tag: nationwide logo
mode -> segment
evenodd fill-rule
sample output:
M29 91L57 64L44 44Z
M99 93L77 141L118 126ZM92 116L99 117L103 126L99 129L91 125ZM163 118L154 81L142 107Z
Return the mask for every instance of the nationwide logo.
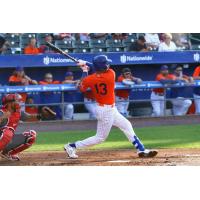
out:
M6 90L6 92L23 92L24 90L24 88L23 87L17 88L11 88L7 87Z
M49 65L50 61L50 58L47 56L43 58L43 62L45 65Z
M58 90L60 90L60 87L58 86L44 86L42 87L43 91L45 91Z
M121 63L131 62L138 61L151 61L153 58L153 56L126 56L124 53L121 57L120 55L120 59Z
M46 56L43 58L43 63L46 65L48 65L52 63L54 64L65 63L74 62L72 60L64 58L57 58Z
M200 58L200 54L199 53L195 53L193 56L194 61L199 62Z
M42 89L42 87L25 87L25 91L41 91Z

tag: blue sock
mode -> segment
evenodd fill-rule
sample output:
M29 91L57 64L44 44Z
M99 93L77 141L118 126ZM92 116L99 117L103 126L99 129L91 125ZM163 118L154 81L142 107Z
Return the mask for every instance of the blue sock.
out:
M71 143L68 145L74 148L76 148L76 147L75 143Z
M143 145L137 136L134 136L134 141L132 143L138 151L144 151L145 149L144 145Z

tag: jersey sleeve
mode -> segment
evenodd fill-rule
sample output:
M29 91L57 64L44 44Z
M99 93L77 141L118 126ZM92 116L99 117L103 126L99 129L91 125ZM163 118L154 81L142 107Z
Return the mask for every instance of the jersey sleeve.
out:
M109 70L113 76L113 77L115 81L116 75L114 70L110 68Z
M86 92L89 87L90 87L91 78L92 77L88 76L82 80L79 88L81 92Z
M172 80L176 80L176 76L173 74L169 74L168 78L166 79Z
M198 66L195 70L193 74L193 77L197 77L200 76L200 66Z
M10 76L9 78L9 82L16 82L16 80L14 76Z
M121 82L125 79L121 76L119 76L117 80L117 82Z
M161 81L159 80L165 79L163 78L165 77L160 74L159 73L156 77L156 81Z

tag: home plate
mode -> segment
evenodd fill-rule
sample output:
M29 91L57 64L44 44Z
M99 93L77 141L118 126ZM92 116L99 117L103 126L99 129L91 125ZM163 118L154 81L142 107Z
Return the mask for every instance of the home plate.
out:
M113 163L126 163L131 161L129 160L114 160L112 161L108 161L106 162Z

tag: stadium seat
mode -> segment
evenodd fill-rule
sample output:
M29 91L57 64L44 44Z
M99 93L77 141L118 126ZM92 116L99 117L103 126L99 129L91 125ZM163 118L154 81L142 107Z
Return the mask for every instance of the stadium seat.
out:
M177 51L180 51L189 50L189 48L183 47L177 47Z
M19 42L20 42L20 36L15 34L6 34L6 40L10 41Z
M50 35L50 33L38 33L37 35L37 39L43 39L48 35Z
M126 38L128 39L125 39L122 41L123 47L128 47L132 44L131 43L135 42L135 39L131 38Z
M77 49L79 48L75 49L73 49L73 53L86 53L90 52L90 49L86 48Z
M30 38L21 38L20 47L23 48L28 45Z
M71 41L63 40L56 40L55 45L59 48L63 50L66 49L72 49L73 47L72 46L72 42Z
M25 33L21 35L21 39L26 38L34 38L32 37L36 38L36 33Z
M200 33L191 33L189 36L192 46L195 45L196 45L200 44Z
M38 39L37 37L37 42L39 46L42 45L46 44L45 37L44 38L40 37Z
M73 53L73 49L63 49L63 51L65 51L67 53Z
M20 46L20 42L14 41L9 41L11 49L12 48L19 48Z
M125 47L124 50L124 52L128 52L129 51L129 47Z
M123 48L117 47L109 47L111 48L107 48L107 52L123 52L125 50Z
M72 47L75 48L83 48L84 49L89 48L89 42L87 41L83 41L80 40L76 41L72 41Z
M92 48L90 51L93 53L97 53L106 52L106 49L104 48Z
M131 39L137 39L137 34L135 33L128 33L128 38Z
M109 39L107 40L106 41L106 46L107 48L118 47L122 47L122 43L121 40L113 39Z
M34 38L33 37L37 39L36 36L36 34L34 33L25 33L21 35L20 44L21 44L21 48L24 48L26 45L27 47L27 45L29 42L30 38Z
M16 41L9 41L12 54L20 54L21 52L21 50L20 43Z
M91 39L89 42L89 47L92 48L106 48L106 45L104 40L96 39Z
M192 50L200 50L200 44L194 44L196 45L192 45Z

